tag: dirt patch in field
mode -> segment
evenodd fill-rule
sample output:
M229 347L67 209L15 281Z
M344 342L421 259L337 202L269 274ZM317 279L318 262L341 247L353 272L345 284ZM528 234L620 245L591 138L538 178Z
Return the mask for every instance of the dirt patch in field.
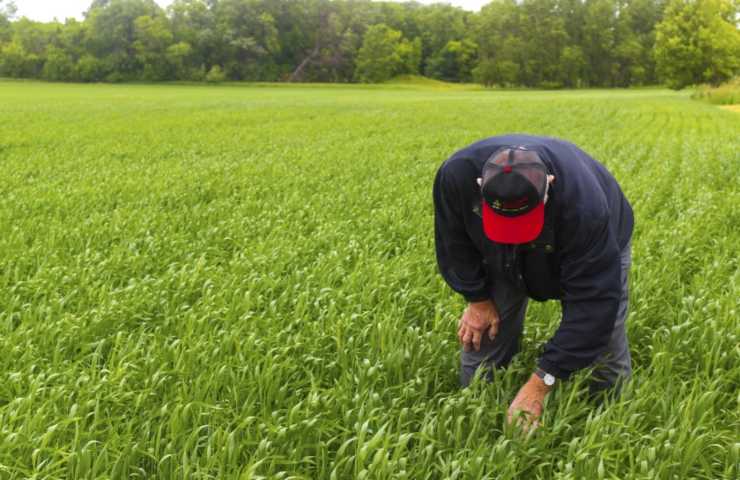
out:
M740 113L740 104L735 104L733 105L723 105L719 107L726 110L729 110L735 112Z

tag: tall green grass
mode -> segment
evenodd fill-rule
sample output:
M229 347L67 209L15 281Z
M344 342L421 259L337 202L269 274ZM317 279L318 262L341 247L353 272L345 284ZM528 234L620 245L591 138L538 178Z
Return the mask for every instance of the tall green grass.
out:
M705 86L699 86L692 94L692 98L693 98L705 101L709 103L721 105L735 105L740 104L740 77L737 77L717 87Z
M315 87L309 88L4 84L0 93L0 478L501 478L676 478L737 479L740 456L738 303L740 298L739 117L664 90L564 92L476 92ZM605 163L620 181L636 212L628 328L636 375L619 400L596 406L585 398L582 373L549 397L542 429L524 438L502 426L507 406L534 366L539 347L557 327L559 307L554 302L530 306L522 351L509 370L497 374L494 384L458 389L455 326L464 304L437 275L433 249L431 183L437 167L449 154L475 140L503 132L527 132L569 138Z

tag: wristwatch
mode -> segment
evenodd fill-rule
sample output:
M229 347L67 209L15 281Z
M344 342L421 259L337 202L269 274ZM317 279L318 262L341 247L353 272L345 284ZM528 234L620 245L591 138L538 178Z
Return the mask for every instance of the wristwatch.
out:
M546 372L540 368L538 367L535 371L535 373L539 378L543 380L544 384L547 386L552 386L555 384L556 378L552 375Z

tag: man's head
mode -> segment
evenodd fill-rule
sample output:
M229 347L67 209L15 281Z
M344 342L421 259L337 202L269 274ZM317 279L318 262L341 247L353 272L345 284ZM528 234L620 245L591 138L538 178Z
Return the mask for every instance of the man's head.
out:
M548 175L546 166L536 152L523 147L507 147L492 154L484 165L479 182L483 199L482 210L483 228L487 237L497 243L513 244L526 243L534 240L541 232L544 222L544 206L547 199L548 186L554 179L553 175Z

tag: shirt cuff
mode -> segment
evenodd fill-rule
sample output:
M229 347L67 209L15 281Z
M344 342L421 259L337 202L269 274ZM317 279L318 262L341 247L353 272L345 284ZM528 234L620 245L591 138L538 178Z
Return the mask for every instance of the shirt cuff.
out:
M469 303L479 302L489 300L491 299L490 295L481 293L482 294L464 295L463 295L466 301Z
M540 358L538 364L539 368L548 373L561 380L567 380L572 373L561 369L556 365L544 358Z

